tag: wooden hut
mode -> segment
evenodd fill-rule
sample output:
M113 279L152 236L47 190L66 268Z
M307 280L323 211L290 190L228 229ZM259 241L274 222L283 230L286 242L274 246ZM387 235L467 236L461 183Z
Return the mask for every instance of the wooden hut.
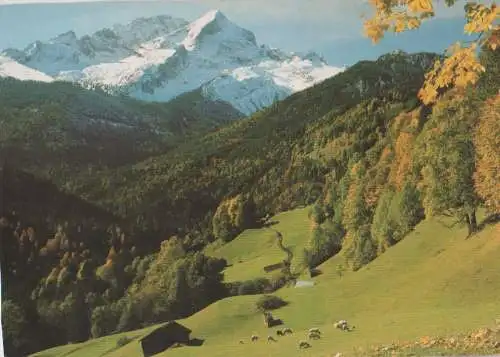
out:
M191 330L174 321L171 321L156 329L154 331L140 339L140 343L142 348L144 357L148 357L164 351L167 349L172 347L177 344L184 345L188 345L190 342L190 338Z
M280 262L280 263L273 264L265 266L264 269L264 270L266 273L280 269L283 269L285 266L284 262Z

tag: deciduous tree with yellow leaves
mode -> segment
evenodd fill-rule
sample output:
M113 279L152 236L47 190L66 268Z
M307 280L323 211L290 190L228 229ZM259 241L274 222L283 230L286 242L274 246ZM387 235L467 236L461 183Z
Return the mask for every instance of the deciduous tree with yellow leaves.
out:
M500 44L500 40L498 20L500 15L500 11L494 0L488 5L472 1L467 1L464 7L466 22L464 29L466 34L479 36L474 40L466 43L457 42L449 48L444 59L436 61L434 66L426 75L426 80L419 93L419 98L426 104L433 104L437 99L441 91L452 86L458 89L465 89L468 85L477 83L480 75L485 69L480 63L477 56L477 49L486 46L495 51ZM435 17L435 7L439 1L433 0L368 0L375 11L372 17L365 21L365 33L375 44L383 37L385 32L390 31L397 33L419 28L424 20ZM458 6L459 0L444 0L446 7Z
M480 114L477 127L475 128L474 137L476 156L476 171L474 174L474 181L477 193L484 201L487 207L493 212L500 213L500 94L486 102Z

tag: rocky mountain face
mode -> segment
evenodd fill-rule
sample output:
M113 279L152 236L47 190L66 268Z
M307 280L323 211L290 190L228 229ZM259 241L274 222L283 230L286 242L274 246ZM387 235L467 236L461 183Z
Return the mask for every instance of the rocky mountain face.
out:
M73 31L66 32L46 42L36 41L23 50L7 49L0 53L4 62L10 62L9 68L0 67L0 76L7 76L25 80L66 81L78 83L88 89L101 88L112 94L128 95L144 101L168 101L184 93L199 89L207 99L227 102L240 112L248 115L292 94L305 89L338 73L344 69L329 66L323 58L315 53L287 53L258 43L254 34L232 22L221 11L213 10L193 22L164 15L151 18L139 18L126 25L116 25L79 38Z

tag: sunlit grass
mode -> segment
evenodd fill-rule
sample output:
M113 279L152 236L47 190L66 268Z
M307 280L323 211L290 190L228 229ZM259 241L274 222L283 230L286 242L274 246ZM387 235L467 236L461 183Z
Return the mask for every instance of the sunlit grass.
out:
M497 265L500 254L500 224L488 226L476 236L465 240L466 229L458 227L449 228L445 219L433 219L422 223L400 243L357 272L339 276L337 267L341 260L337 256L319 266L322 274L314 278L316 285L310 288L284 288L275 293L290 303L273 314L283 320L285 325L294 329L294 335L281 338L275 345L264 340L267 335L274 332L264 326L262 316L254 306L259 296L238 296L219 301L181 322L193 330L193 336L207 340L202 347L185 347L166 351L158 356L196 356L219 357L274 356L278 357L303 356L330 356L340 352L348 354L358 347L416 339L422 336L437 336L464 332L491 324L500 314L498 299L500 295L500 270ZM229 245L214 250L213 253L224 257L233 264L227 275L230 280L246 279L263 275L262 262L273 263L277 257L284 257L272 242L272 235L265 230L246 231ZM73 346L79 350L72 352L69 345L39 353L37 357L81 357L102 355L108 357L140 357L140 345L135 341L113 352L104 353L114 347L121 334ZM283 233L286 244L299 248L308 232L307 208L275 217L280 223L274 227ZM323 332L323 339L311 343L313 348L299 351L297 343L310 327L319 327ZM340 319L346 319L356 326L355 331L349 333L336 330L331 323ZM252 333L261 336L261 340L255 343L248 341ZM146 333L139 331L125 334L132 337Z

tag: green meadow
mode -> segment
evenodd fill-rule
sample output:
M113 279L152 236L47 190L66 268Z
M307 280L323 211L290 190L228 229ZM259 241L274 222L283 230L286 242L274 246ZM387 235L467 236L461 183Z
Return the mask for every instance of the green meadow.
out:
M405 239L369 264L355 272L343 273L339 271L340 256L333 257L318 268L321 274L314 278L315 286L306 288L285 287L274 293L290 303L272 313L295 331L291 336L280 337L276 343L267 342L267 335L275 335L275 328L269 329L264 326L262 315L254 306L260 295L225 298L180 322L193 330L192 337L205 339L202 347L185 347L168 350L156 356L191 356L224 357L269 356L278 357L301 356L333 356L338 352L348 355L355 353L356 349L399 341L413 340L423 336L440 336L464 332L492 324L500 315L498 300L500 293L498 258L500 254L500 223L487 225L476 235L466 240L466 228L457 226L445 218L423 220ZM273 232L265 228L245 231L229 244L219 247L211 246L206 249L206 254L226 258L231 265L224 274L227 281L238 281L265 276L263 266L274 263L284 258L284 253L277 247ZM138 357L143 355L137 339L156 327L152 326L146 329L109 336L80 344L68 345L36 353L31 357ZM285 246L289 246L296 252L307 244L310 228L306 208L278 214L273 220L280 222L272 227L283 234ZM323 339L311 342L312 348L299 350L298 341L306 338L306 332L311 326L322 329ZM334 328L333 323L344 318L357 327L353 332L343 332ZM125 335L131 342L120 348L116 342ZM259 341L250 343L250 338L254 333L260 337Z

